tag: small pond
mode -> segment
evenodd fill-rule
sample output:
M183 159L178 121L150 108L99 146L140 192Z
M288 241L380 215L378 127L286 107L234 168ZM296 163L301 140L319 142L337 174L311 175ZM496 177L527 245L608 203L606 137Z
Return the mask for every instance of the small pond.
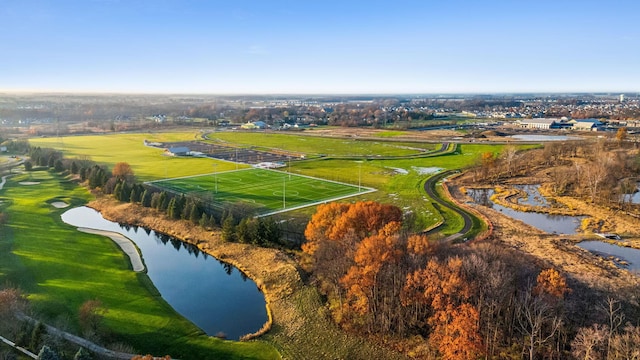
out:
M508 216L522 221L527 224L549 233L568 234L576 234L581 221L585 217L581 216L552 215L541 213L519 211L496 204L489 199L494 193L494 189L467 189L467 194L474 199L474 202L492 208L497 211L499 211Z
M636 188L636 192L635 192L631 194L624 194L623 197L623 201L629 203L636 204L640 204L640 183L638 183Z
M543 141L560 141L575 140L579 140L580 138L572 136L560 135L547 135L525 134L518 135L513 135L506 137L514 140L521 141L530 141L534 142Z
M147 268L147 274L164 299L179 313L194 323L209 335L225 334L228 339L238 340L241 336L258 331L267 320L265 300L255 283L231 265L222 262L202 252L196 247L163 234L142 228L125 226L104 219L99 212L87 207L78 207L65 212L61 217L64 222L73 226L89 228L120 233L133 241L140 250Z
M607 257L611 256L615 258L619 258L627 262L628 266L621 266L631 270L640 271L640 250L636 249L614 245L603 241L584 241L577 244L577 246L594 253L600 256ZM615 262L620 266L619 261Z

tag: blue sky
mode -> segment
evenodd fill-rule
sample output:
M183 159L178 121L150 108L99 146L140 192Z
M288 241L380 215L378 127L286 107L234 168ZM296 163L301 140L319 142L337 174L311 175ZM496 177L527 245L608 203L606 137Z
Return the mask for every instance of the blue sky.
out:
M0 0L0 90L43 91L188 93L479 93L507 92L640 91L640 0L579 0L474 0L371 1L169 0Z

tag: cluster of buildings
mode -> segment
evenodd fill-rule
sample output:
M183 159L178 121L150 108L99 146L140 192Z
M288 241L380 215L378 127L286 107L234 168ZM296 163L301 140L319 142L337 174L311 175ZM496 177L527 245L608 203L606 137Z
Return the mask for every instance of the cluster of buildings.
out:
M582 119L578 120L572 119L570 120L565 118L561 119L547 118L537 118L533 119L526 119L518 121L518 125L523 128L534 129L567 129L579 131L600 131L604 130L604 123L603 123L596 119Z

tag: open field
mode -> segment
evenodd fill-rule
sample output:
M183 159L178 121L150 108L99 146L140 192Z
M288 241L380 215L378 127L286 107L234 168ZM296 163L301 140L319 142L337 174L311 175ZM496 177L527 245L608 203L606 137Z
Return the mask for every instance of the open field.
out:
M415 226L416 230L428 228L446 219L450 220L441 230L446 235L458 232L461 222L455 214L447 214L446 210L438 209L424 193L422 183L439 170L460 169L476 164L484 152L499 153L504 145L478 144L461 144L455 153L429 157L403 158L388 160L375 159L375 154L383 153L394 156L424 154L420 149L432 150L441 145L422 142L385 142L382 138L378 141L364 141L347 138L308 136L292 133L239 132L218 132L211 134L211 142L237 146L254 146L258 148L272 149L276 147L287 151L342 156L349 154L358 154L363 160L334 159L297 161L291 162L291 173L304 175L351 184L358 184L360 179L362 185L378 189L376 193L355 194L358 200L373 200L395 204L407 212L413 212L416 219ZM200 134L186 133L165 133L126 134L30 139L33 145L54 147L63 150L68 157L87 157L111 166L120 161L128 161L139 179L146 181L209 174L215 169L219 173L248 167L245 165L205 158L177 157L164 156L161 149L143 146L143 140L162 142L195 140ZM278 197L273 192L282 191L283 186L276 184L277 189L268 194L271 198ZM273 207L282 208L282 198L273 201ZM397 135L405 132L381 132L388 135ZM519 145L521 149L531 145ZM312 210L301 210L305 214Z
M49 147L62 150L67 158L82 157L87 157L94 161L105 164L111 167L118 162L128 162L139 179L145 181L208 173L213 170L213 164L217 164L217 171L223 171L247 167L242 164L237 166L233 163L204 158L193 158L189 157L179 158L163 155L163 150L157 148L145 146L142 142L146 139L151 142L162 142L195 140L197 135L192 131L179 133L143 133L63 137L59 138L33 138L28 141L33 146Z
M236 132L217 132L208 134L208 138L215 142L229 143L248 146L256 146L304 153L310 155L347 156L405 156L414 155L434 150L439 144L420 142L392 142L351 139L291 134L256 132L234 131Z
M441 229L446 236L455 233L462 227L462 220L452 213L448 214L445 209L437 208L423 190L423 184L426 179L440 171L465 168L474 165L479 160L482 153L487 152L499 153L504 145L471 145L464 144L459 146L455 153L439 156L407 159L354 161L344 160L309 161L292 163L291 168L292 172L338 181L357 184L360 167L362 185L377 188L377 192L363 195L357 200L374 200L387 203L391 203L401 208L405 211L412 211L416 216L416 230L428 228L441 221L447 220L445 226Z
M263 169L245 169L247 170L230 171L197 176L163 180L152 182L150 184L173 192L197 196L204 193L203 197L221 208L226 203L244 202L255 208L258 214L263 215L300 208L323 202L335 200L352 196L371 191L372 189L310 177Z
M85 204L91 197L87 191L71 182L45 171L37 171L11 177L0 194L2 198L1 209L11 220L0 229L0 283L19 287L26 293L38 319L53 325L64 324L71 331L79 334L78 309L82 303L91 299L100 299L108 310L105 316L105 324L112 336L110 341L131 344L137 351L159 355L170 354L173 358L190 359L235 358L266 359L278 358L277 352L269 345L261 341L239 343L211 338L178 314L161 298L145 274L131 271L128 260L117 246L108 238L79 232L61 221L60 214L66 210L53 207L52 202L63 201L72 205ZM19 185L22 181L33 185Z

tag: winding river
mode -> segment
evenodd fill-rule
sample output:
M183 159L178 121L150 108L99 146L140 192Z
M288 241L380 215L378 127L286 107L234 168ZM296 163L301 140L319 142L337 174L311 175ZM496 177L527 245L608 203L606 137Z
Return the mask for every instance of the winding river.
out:
M179 313L194 323L209 335L224 335L229 339L238 340L241 336L258 331L267 320L265 299L254 282L234 267L218 260L202 252L196 247L173 238L147 229L120 225L103 218L99 212L87 207L78 207L67 211L61 215L65 223L81 228L88 228L121 234L135 243L141 254L149 277L164 299Z
M542 213L520 211L497 204L490 200L491 196L495 193L493 189L473 189L471 188L467 190L470 197L478 204L492 208L508 216L522 221L541 230L549 233L568 234L576 234L581 221L585 216L575 216L553 215ZM535 193L529 195L530 201L534 201Z

